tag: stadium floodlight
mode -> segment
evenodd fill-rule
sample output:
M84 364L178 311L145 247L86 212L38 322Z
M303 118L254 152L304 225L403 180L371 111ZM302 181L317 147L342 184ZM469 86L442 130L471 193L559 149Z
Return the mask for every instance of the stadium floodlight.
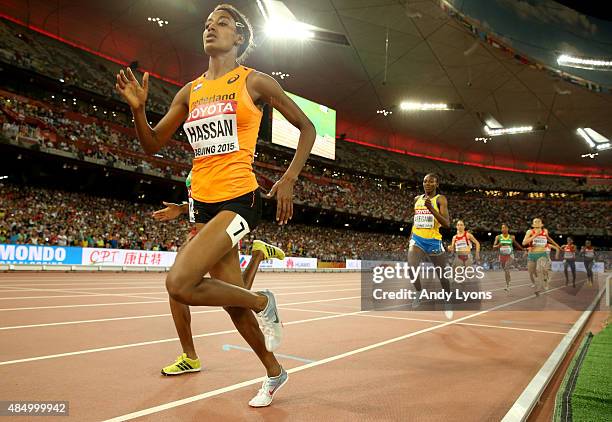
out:
M612 71L612 60L605 60L589 58L583 58L562 54L557 59L557 65L563 66L586 69L593 70Z
M294 39L301 40L305 40L314 38L314 32L308 29L308 25L297 21L277 19L272 19L267 21L265 29L268 36L272 38Z
M612 144L610 140L596 131L591 128L577 128L577 133L586 141L590 148L595 149L601 151L607 150L612 148Z
M487 125L485 125L484 130L489 136L493 136L510 135L524 133L532 132L534 130L533 126L522 126L503 128L491 128Z
M581 158L589 158L594 159L597 155L598 157L598 153L586 153L588 154L583 154L582 153Z
M290 11L283 1L275 0L257 0L257 5L265 21L265 32L270 38L285 39L314 40L349 46L350 44L347 38L344 34L334 32L302 22Z
M593 148L595 147L595 143L591 140L587 133L582 128L578 128L580 129L577 129L577 133L586 141L589 146L589 147Z
M463 106L460 104L432 103L428 103L409 101L401 102L399 106L401 110L408 111L425 111L448 110L456 110L463 109Z
M274 0L259 0L257 4L266 22L265 27L266 34L270 37L276 38L293 39L307 39L314 38L314 32L308 28L311 26L299 21L283 2Z

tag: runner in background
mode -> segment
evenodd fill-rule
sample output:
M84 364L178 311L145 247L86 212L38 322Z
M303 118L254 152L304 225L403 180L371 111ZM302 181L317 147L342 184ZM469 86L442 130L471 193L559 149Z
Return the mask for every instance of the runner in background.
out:
M581 252L584 258L584 265L586 270L587 276L587 280L590 286L594 285L593 284L593 268L595 253L595 249L592 245L590 240L586 240L585 245L581 248Z
M534 218L532 222L532 229L527 231L521 245L528 248L528 271L537 297L544 289L548 290L549 286L550 258L547 250L549 245L559 252L561 247L549 236L548 230L544 228L541 218Z
M575 283L576 279L576 267L575 262L577 249L571 237L566 238L566 243L561 248L563 252L564 266L564 273L566 282L566 286L569 285L568 266L571 270L572 274L572 286L576 287Z
M514 249L523 251L523 248L516 240L514 235L509 234L509 228L507 224L502 224L501 229L501 234L496 236L493 247L499 251L499 259L501 266L504 271L506 284L505 290L510 291L511 274L510 276L510 267L514 260Z

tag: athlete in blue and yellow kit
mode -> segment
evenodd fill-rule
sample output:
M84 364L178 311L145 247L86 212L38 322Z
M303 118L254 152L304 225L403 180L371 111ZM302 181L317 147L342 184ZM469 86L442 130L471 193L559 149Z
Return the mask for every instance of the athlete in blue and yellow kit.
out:
M450 293L450 282L444 276L444 268L447 264L447 260L442 242L442 236L440 232L440 227L450 228L450 218L448 210L448 203L446 197L437 193L439 184L437 175L429 173L423 178L423 185L425 194L415 197L413 222L408 255L409 266L416 268L428 258L434 266L443 269L438 273L442 275L440 281L445 291ZM453 315L449 302L445 307L445 314L450 320ZM422 289L421 280L417 276L414 286L419 293ZM417 297L413 303L413 307L419 307L419 298L417 293Z

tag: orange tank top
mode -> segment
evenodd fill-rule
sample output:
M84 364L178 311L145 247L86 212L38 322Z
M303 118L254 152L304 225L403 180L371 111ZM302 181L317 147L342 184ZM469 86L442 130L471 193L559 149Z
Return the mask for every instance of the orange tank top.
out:
M210 203L219 202L235 198L257 189L258 185L252 166L262 113L253 102L247 90L246 82L247 76L254 70L243 66L239 66L216 80L206 80L203 75L192 81L189 102L189 114L183 128L194 151L194 157L192 167L191 196L197 201Z

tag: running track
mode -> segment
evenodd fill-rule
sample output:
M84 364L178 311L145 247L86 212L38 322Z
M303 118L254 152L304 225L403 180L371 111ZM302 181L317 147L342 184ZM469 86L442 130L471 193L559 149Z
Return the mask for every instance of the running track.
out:
M269 288L276 293L285 327L285 339L278 353L288 356L280 360L291 376L269 409L250 409L247 404L261 384L262 368L254 353L239 349L246 346L224 311L213 308L192 308L192 323L195 343L205 367L203 372L176 377L161 377L159 370L179 355L180 347L170 316L164 286L164 274L133 273L0 273L0 400L58 400L70 402L70 416L44 419L90 421L108 420L193 421L342 421L346 420L407 421L500 421L582 311L565 308L552 299L558 294L566 294L568 288L561 286L561 274L555 274L549 293L538 299L534 298L525 272L514 272L512 292L503 292L503 273L496 273L488 287L498 292L488 311L455 312L453 321L446 320L441 312L360 312L360 274L350 273L258 273L254 289ZM576 297L587 307L598 288L587 288L580 279ZM517 310L544 305L545 311Z

